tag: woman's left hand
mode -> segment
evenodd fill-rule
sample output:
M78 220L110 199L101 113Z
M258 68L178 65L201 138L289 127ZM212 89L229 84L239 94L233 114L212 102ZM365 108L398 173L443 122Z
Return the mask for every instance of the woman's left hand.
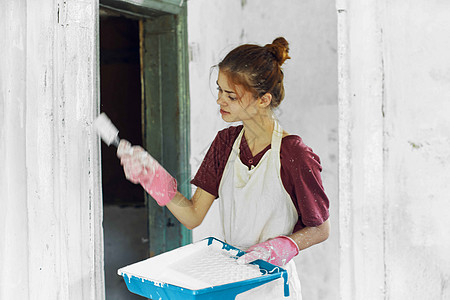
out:
M286 265L289 261L299 253L299 249L297 244L290 238L286 236L280 236L262 243L257 244L249 248L246 254L240 257L237 262L241 264L249 263L259 259L263 260L278 266L282 266Z

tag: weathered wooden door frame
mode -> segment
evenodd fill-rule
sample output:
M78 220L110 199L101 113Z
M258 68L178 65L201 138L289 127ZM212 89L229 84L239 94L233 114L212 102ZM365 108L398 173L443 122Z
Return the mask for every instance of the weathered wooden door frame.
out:
M155 1L149 0L139 2L131 0L101 0L99 5L140 19L141 61L142 104L142 127L144 146L169 172L177 178L179 191L190 198L189 131L190 125L189 110L188 59L186 5L176 0ZM149 219L148 227L149 231L149 252L151 256L173 249L191 242L191 232L178 222L167 208L159 206L147 193L146 196Z
M190 175L189 162L189 104L187 79L188 73L186 22L186 11L185 9L177 15L166 15L141 21L141 39L144 43L141 47L143 64L142 71L142 76L144 84L143 95L143 120L144 146L171 174L176 176L179 185L179 189L184 195L189 196L190 187L189 182ZM190 232L182 225L176 219L165 207L160 207L152 198L146 202L149 209L149 226L150 256L173 249L190 242Z

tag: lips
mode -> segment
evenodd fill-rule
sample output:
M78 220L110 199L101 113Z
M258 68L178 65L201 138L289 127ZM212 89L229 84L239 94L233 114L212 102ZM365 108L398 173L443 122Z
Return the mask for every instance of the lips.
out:
M229 112L227 112L222 109L220 109L220 113L223 114L229 114Z

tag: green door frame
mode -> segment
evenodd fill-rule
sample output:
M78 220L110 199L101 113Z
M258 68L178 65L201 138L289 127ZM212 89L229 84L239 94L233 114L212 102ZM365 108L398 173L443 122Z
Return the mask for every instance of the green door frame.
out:
M188 69L186 11L185 7L178 15L165 15L155 18L147 19L141 23L141 31L143 44L141 48L143 61L143 78L144 86L143 119L144 145L149 151L171 174L176 176L180 192L187 197L190 197L189 139L189 102ZM158 206L152 198L147 201L149 212L149 233L150 255L155 255L173 249L191 242L191 232L180 224L167 208Z
M191 194L190 185L189 142L190 126L188 68L187 15L186 4L179 6L174 3L181 3L177 0L145 0L140 2L129 0L101 0L101 6L140 18L141 62L142 106L143 146L177 179L179 191L189 199ZM148 210L149 248L150 257L190 243L192 241L191 232L176 219L166 207L160 207L146 192L146 201Z

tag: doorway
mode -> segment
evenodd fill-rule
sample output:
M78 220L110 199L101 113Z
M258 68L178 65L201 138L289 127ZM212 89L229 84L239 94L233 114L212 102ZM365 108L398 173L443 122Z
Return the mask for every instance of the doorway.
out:
M141 145L178 180L178 191L190 198L189 135L189 107L187 43L186 6L168 4L163 6L157 1L151 1L138 5L133 5L120 1L104 1L100 8L100 111L105 112L118 128L120 137L128 140L135 145ZM127 181L115 153L115 148L102 145L102 156L104 252L106 299L141 299L127 290L124 280L117 275L117 270L127 265L187 244L191 242L191 232L181 225L166 207L160 207L142 188Z
M102 143L102 175L103 209L105 284L106 292L106 299L141 299L141 297L129 293L122 278L117 275L117 270L122 267L144 259L148 257L148 221L144 190L138 185L133 184L125 179L121 165L116 156L116 147L109 147ZM142 145L141 106L141 93L139 35L139 21L105 10L100 10L100 103L101 111L105 112L120 131L120 137L128 140L135 145Z

